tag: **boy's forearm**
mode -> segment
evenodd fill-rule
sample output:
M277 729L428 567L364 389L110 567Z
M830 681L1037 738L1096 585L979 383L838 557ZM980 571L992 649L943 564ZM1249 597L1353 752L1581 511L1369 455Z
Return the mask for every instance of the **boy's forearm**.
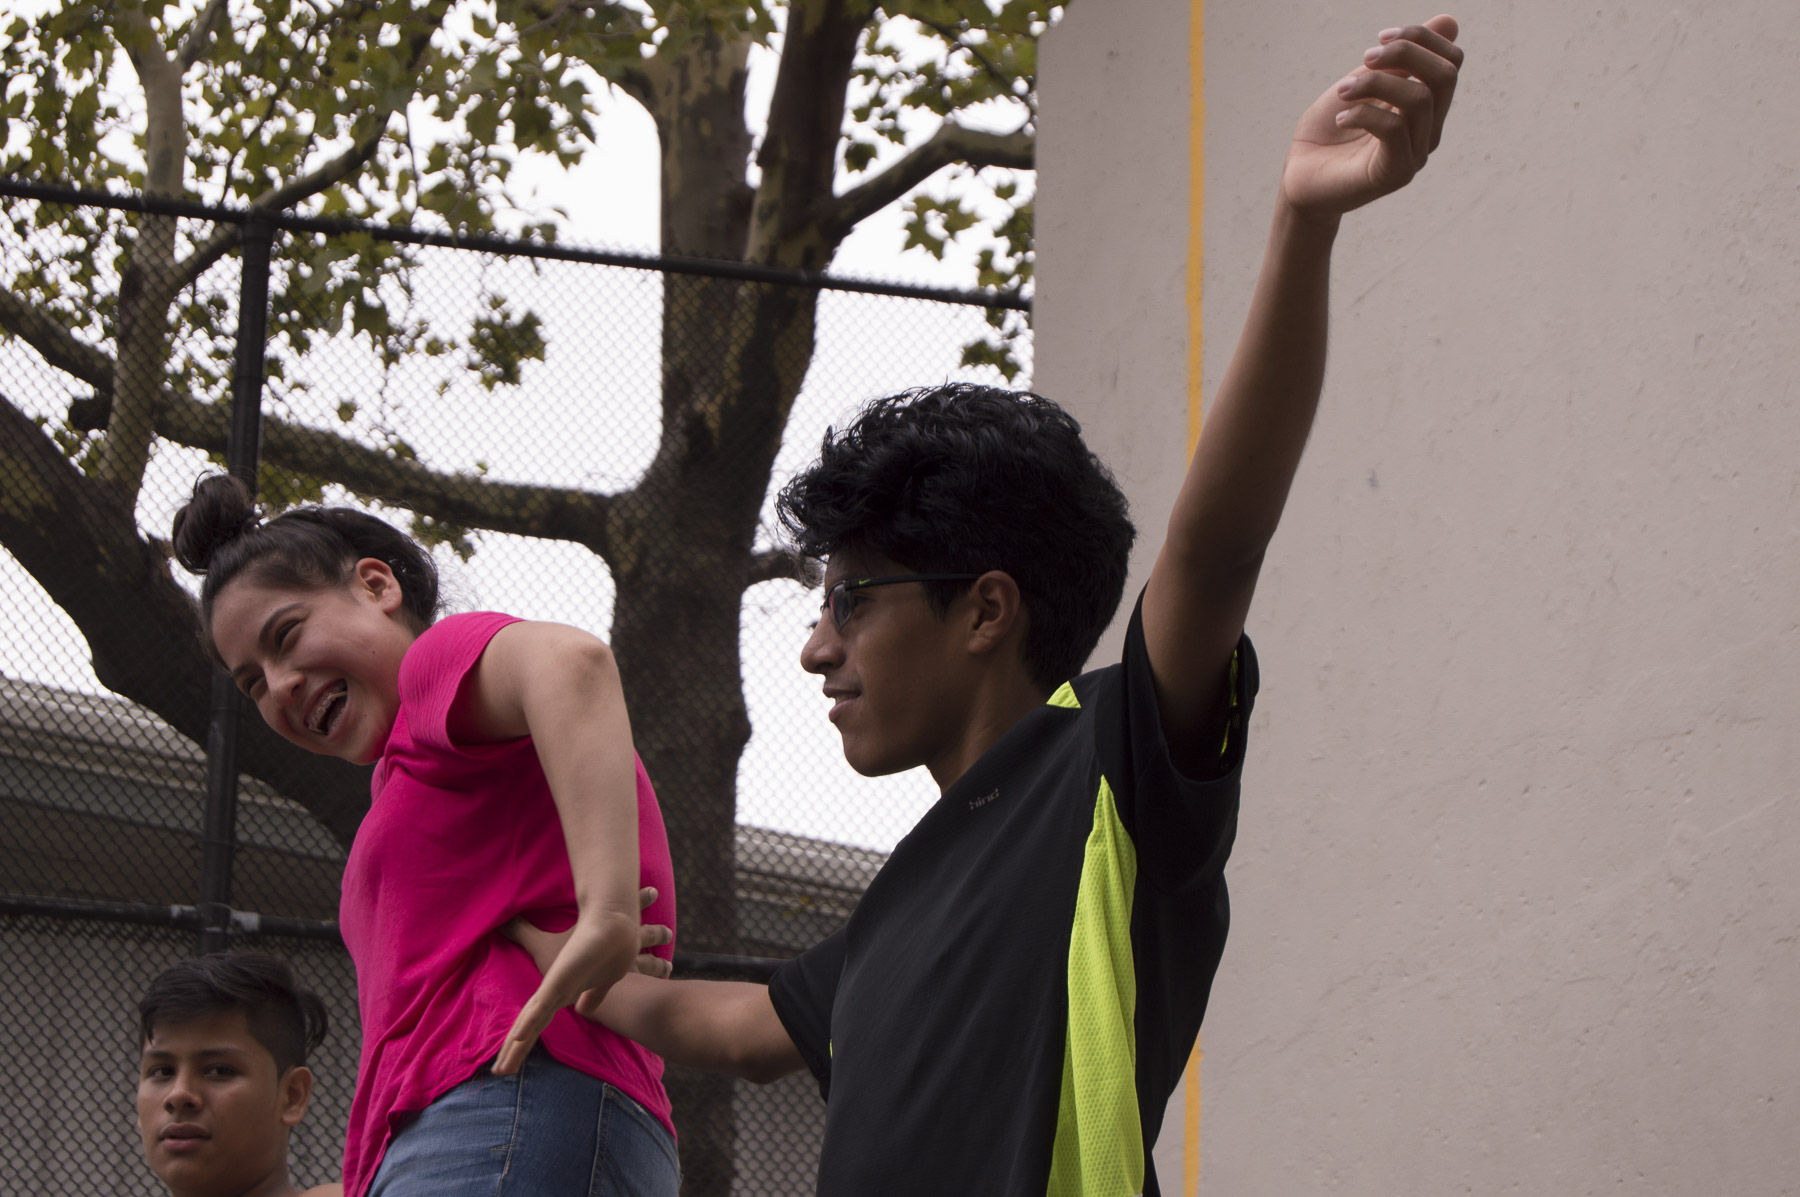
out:
M1168 547L1189 560L1190 568L1217 579L1255 570L1277 526L1314 417L1323 382L1326 355L1330 258L1338 227L1337 217L1302 216L1278 201L1259 279L1238 346L1210 410L1171 522Z
M581 1012L673 1063L765 1083L799 1069L804 1063L773 1008L766 986L750 983L694 980L660 980L632 974L613 987L597 1010L584 1005Z

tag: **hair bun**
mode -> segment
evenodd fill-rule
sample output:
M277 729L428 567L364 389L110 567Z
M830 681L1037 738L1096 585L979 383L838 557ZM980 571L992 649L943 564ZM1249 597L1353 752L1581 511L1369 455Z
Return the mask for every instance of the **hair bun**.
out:
M190 572L204 575L218 551L257 525L259 517L245 483L230 475L220 474L202 478L196 484L190 500L173 518L172 541L175 558Z

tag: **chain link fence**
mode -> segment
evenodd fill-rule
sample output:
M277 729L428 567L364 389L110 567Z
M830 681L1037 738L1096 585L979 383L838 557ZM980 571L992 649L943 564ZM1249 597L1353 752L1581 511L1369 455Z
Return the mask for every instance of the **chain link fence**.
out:
M963 346L1004 342L1029 378L1023 301L693 261L280 217L0 183L0 589L11 617L0 658L0 1041L13 1061L0 1109L15 1132L0 1148L0 1193L159 1193L135 1135L136 1000L153 975L193 951L249 947L285 956L327 1001L332 1019L312 1108L292 1141L293 1179L307 1185L336 1179L359 1046L353 971L333 923L345 851L367 799L367 773L286 748L215 678L196 641L191 579L166 560L169 523L200 474L229 465L273 508L308 501L365 505L432 545L454 610L490 609L581 626L615 642L638 738L669 821L682 909L677 969L687 975L757 977L841 924L891 847L934 797L927 778L859 779L843 763L816 687L796 661L818 601L770 535L770 494L812 455L825 428L874 394L955 377L1002 381ZM687 1193L714 1196L811 1192L824 1109L805 1074L760 1087L671 1073ZM735 508L702 475L675 488L650 486L712 434L721 476L749 459ZM696 600L633 597L647 561L699 563ZM615 637L615 609L651 601L655 646ZM671 682L648 666L693 659ZM779 351L745 354L752 336L767 335ZM724 785L707 782L705 761L724 762Z

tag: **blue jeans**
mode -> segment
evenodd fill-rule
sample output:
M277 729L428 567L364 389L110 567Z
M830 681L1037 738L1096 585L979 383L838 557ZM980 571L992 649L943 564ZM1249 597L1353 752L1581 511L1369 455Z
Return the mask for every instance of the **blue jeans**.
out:
M434 1101L390 1141L368 1197L467 1197L508 1194L538 1197L678 1197L680 1177L675 1145L668 1131L645 1109L616 1087L557 1062L538 1046L515 1076L495 1077L487 1067Z

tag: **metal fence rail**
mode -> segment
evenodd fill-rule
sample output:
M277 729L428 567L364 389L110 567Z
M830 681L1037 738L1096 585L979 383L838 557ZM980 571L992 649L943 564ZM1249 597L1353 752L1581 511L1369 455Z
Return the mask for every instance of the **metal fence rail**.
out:
M493 494L604 498L652 468L678 343L669 304L717 300L693 284L787 290L813 306L806 384L794 398L775 478L805 460L821 429L868 395L965 373L958 349L1030 305L1027 297L878 283L812 272L385 226L0 179L0 504L1 590L14 619L0 651L0 1030L16 1079L0 1090L0 1116L22 1131L0 1146L0 1191L39 1194L158 1193L131 1131L136 999L150 977L188 952L251 946L290 957L334 1017L313 1109L293 1141L294 1179L309 1184L336 1178L358 1049L354 977L333 920L348 834L312 786L356 790L335 775L270 771L259 725L218 670L153 710L159 670L187 660L119 593L86 592L77 568L97 554L114 580L135 560L141 587L168 586L158 541L198 472L223 465L276 505L317 499L368 504L431 543L460 602L608 630L617 582L589 544L429 514L416 500L334 478L329 452L365 471L438 487L464 512ZM841 923L922 800L924 782L855 783L793 658L818 598L774 568L743 591L740 662L752 734L737 770L734 831L708 870L677 871L684 929L693 920L705 949L677 951L678 974L755 980ZM809 1077L761 1087L727 1085L671 1070L687 1192L712 1196L810 1192L823 1113ZM175 289L164 355L153 367L166 418L115 542L93 542L97 516L42 507L31 520L14 517L58 487L88 491L112 404L138 381L122 345L156 281L133 275L132 250L149 220L188 251L235 228L233 243ZM674 838L691 815L681 785L658 783ZM295 445L328 448L316 471L294 466ZM710 750L698 742L663 749L666 760Z
M587 248L506 238L494 235L448 232L201 203L166 197L132 194L128 195L0 178L0 196L128 212L197 219L245 226L247 242L255 237L253 226L334 236L365 234L391 243L466 250L512 257L653 270L665 274L680 274L830 291L916 299L997 310L1030 311L1031 297L1016 293L919 286L714 259Z

